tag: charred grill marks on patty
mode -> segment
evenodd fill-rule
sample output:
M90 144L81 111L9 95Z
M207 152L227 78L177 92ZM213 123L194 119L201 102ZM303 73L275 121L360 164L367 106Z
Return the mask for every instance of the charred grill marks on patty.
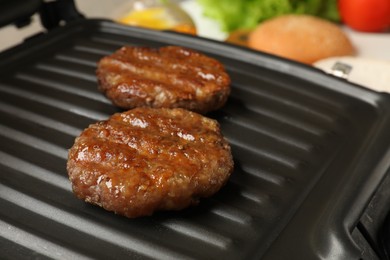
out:
M193 50L176 46L169 46L156 49L147 47L133 47L125 46L114 53L101 59L98 64L97 75L100 90L116 105L122 108L127 109L138 107L169 108L183 108L201 113L205 113L222 107L227 100L230 90L230 79L222 64L216 60Z
M233 161L229 145L220 132L219 125L216 121L183 109L165 109L137 108L123 113L116 113L106 121L102 121L91 125L81 133L70 150L68 160L67 169L74 193L81 199L127 217L135 217L149 215L158 210L177 210L198 203L199 198L208 197L214 194L225 184L233 169Z

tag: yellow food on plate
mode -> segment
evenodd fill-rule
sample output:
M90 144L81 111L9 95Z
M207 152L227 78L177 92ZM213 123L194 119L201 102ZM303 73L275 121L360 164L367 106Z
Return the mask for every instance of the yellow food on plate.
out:
M196 34L196 29L192 22L184 21L180 21L173 15L163 6L159 7L153 7L145 9L138 10L134 10L125 15L119 19L119 22L125 24L134 26L138 26L151 29L162 30L171 30L179 32L192 34Z
M155 29L167 29L173 26L174 22L166 13L165 9L162 7L157 7L141 10L132 11L119 20L121 22L126 24L150 28Z
M251 48L307 64L311 64L319 60L336 56L347 56L355 54L354 48L347 36L336 24L323 19L307 15L284 15L266 21L260 24L254 31L250 33L248 40L248 46Z

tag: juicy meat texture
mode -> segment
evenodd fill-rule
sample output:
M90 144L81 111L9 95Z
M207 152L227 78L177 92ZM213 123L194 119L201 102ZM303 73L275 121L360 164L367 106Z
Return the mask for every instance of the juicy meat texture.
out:
M97 73L99 88L115 105L125 109L129 109L137 107L170 108L183 108L204 114L210 111L218 109L226 103L230 90L230 78L221 63L212 58L190 49L176 46L170 46L158 48L140 47L133 47L125 46L114 53L101 59L98 64Z
M130 218L149 215L158 210L178 210L198 203L199 199L213 195L226 183L233 169L233 161L229 144L222 135L217 121L183 109L167 109L137 108L121 113L114 114L106 121L102 121L91 125L77 137L73 146L69 151L67 169L74 193L77 197L90 203L98 205L108 210Z

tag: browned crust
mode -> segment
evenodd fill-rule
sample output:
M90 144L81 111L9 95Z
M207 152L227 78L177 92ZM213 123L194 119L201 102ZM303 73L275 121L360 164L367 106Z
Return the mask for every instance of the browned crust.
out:
M177 210L198 203L199 198L208 197L214 194L225 184L233 169L233 162L229 144L220 133L219 125L216 121L183 109L165 109L137 108L126 112L114 114L109 120L93 124L83 131L69 151L67 169L74 193L79 198L124 216L131 217L150 215L157 210Z
M176 46L169 46L156 49L147 47L133 47L125 46L114 53L101 59L98 64L97 75L100 90L116 105L125 109L129 109L137 107L170 108L178 107L202 113L218 109L224 105L230 92L230 79L222 64L216 60L193 50Z

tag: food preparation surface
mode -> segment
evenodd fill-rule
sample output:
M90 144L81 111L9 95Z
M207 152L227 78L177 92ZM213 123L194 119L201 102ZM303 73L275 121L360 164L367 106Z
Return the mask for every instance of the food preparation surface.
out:
M243 259L263 257L287 257L304 259L336 250L346 259L359 256L361 252L351 239L350 234L375 188L381 181L390 163L389 140L386 136L390 127L390 99L388 95L376 93L328 76L313 68L232 46L195 37L122 26L107 21L91 20L71 24L3 53L0 58L0 232L0 249L9 256L20 259L33 255L39 258L107 258L222 259ZM226 106L208 116L217 119L232 148L236 168L227 185L212 198L202 200L199 206L177 212L163 212L147 218L128 219L80 201L72 193L66 170L67 151L72 145L76 136L91 123L105 119L121 109L115 107L98 91L95 73L97 60L124 45L160 47L166 45L179 45L195 49L215 58L224 64L232 79L232 92Z

